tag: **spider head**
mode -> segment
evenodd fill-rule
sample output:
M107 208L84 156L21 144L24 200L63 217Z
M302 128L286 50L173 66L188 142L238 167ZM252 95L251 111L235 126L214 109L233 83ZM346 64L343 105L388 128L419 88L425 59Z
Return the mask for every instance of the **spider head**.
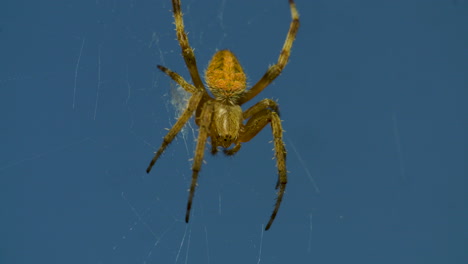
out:
M238 138L243 119L242 114L243 113L241 107L238 105L230 105L218 102L214 103L213 122L213 129L212 134L216 139L217 145L227 148L232 144L236 142Z
M233 53L228 50L221 50L216 52L212 58L205 73L205 79L208 87L217 100L228 102L235 104L239 96L243 94L246 88L246 76L239 62Z

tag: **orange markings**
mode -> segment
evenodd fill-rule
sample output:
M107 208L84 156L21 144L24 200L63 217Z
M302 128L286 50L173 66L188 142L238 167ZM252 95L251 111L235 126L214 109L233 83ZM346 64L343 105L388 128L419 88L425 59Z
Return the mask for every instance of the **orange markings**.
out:
M235 56L231 51L227 50L222 50L215 53L210 62L206 71L205 76L207 84L211 91L216 94L221 94L227 97L235 96L243 92L246 88L246 76L239 62Z

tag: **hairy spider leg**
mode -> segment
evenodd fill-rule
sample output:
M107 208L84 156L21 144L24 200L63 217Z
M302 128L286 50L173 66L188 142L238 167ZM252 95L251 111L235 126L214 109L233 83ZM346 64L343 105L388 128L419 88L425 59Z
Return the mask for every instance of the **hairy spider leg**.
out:
M245 111L243 113L243 119L246 120L252 117L252 115L260 111L261 110L268 108L280 115L279 111L279 107L277 103L274 101L270 99L263 99ZM241 143L239 140L232 149L224 149L224 153L227 155L233 155L237 153L241 148ZM243 129L245 130L245 126Z
M178 74L163 66L159 65L157 65L158 69L159 69L169 76L172 79L176 82L184 89L188 92L194 94L197 90L198 89L191 84L186 81L185 80L185 79Z
M166 148L173 140L177 134L178 134L185 124L190 118L195 110L196 110L199 103L203 96L203 92L197 92L192 95L193 96L189 99L187 107L179 118L174 125L164 137L162 143L160 147L151 161L146 171L148 173L150 172L153 166L159 158Z
M299 15L293 0L289 0L289 3L291 11L292 21L285 41L282 49L279 56L277 63L269 67L267 71L258 82L239 99L238 104L241 105L255 97L257 95L275 79L278 77L288 62L293 43L299 27Z
M172 0L174 20L175 20L176 33L185 63L188 69L195 87L199 90L205 90L204 86L199 74L193 48L190 46L188 38L184 28L183 14L181 10L181 5L180 0Z
M202 112L200 118L200 125L198 138L195 152L194 161L192 167L192 179L189 191L189 195L185 220L188 224L191 209L199 172L203 161L205 146L209 133L210 126L213 110L213 106L211 101L207 101L203 106Z
M287 182L286 155L286 150L282 139L283 131L280 118L278 114L269 108L253 108L257 112L250 111L251 117L247 122L244 132L240 135L240 142L248 142L254 137L269 123L271 124L275 152L276 164L278 171L278 180L275 188L278 189L276 203L270 219L264 230L268 230L272 224L276 216L283 198Z

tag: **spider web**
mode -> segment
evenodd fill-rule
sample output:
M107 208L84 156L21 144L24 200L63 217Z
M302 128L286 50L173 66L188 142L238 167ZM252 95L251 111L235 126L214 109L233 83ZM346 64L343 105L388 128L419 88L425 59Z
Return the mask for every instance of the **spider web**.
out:
M73 50L67 50L67 61L60 64L68 67L40 69L32 75L14 73L0 79L0 87L9 87L13 83L19 83L29 88L40 82L40 88L52 86L49 99L33 100L36 90L26 97L24 104L30 104L29 113L39 120L57 118L59 125L52 123L50 127L66 127L66 136L58 135L51 145L28 134L15 146L26 146L30 154L16 153L0 165L0 174L20 168L17 178L34 175L27 180L42 188L52 195L52 200L43 200L41 194L29 202L35 205L34 200L44 204L53 204L64 201L57 211L65 211L69 218L53 211L47 220L68 237L74 237L74 241L66 240L52 230L42 233L39 227L32 230L36 237L49 239L52 234L72 244L66 253L68 263L75 263L73 257L84 240L100 252L88 262L97 263L189 263L196 259L215 264L213 256L220 240L224 249L230 246L218 238L216 222L202 224L197 230L190 224L186 225L179 215L183 212L187 197L184 189L191 177L190 167L198 129L191 119L165 153L153 174L147 175L143 173L153 151L158 148L166 127L171 127L185 108L190 95L166 76L154 68L155 64L166 65L189 80L172 28L165 31L155 29L160 25L153 25L154 34L142 33L125 22L121 27L126 28L125 40L113 35L110 41L106 38L110 31L105 21L108 16L116 20L107 23L120 25L114 12L135 8L139 3L130 1L125 7L116 2L97 1L93 7L101 12L97 18L99 31L70 36ZM229 47L228 37L235 28L224 21L229 2L222 0L214 11L216 19L204 25L187 18L191 44L195 47L201 73L211 55L218 49ZM208 187L196 195L197 206L192 210L194 215L203 217L203 211L210 206L221 216L230 214L236 206L236 196L245 195L234 192L225 195L221 187L214 194L213 206L205 202L211 189ZM246 171L241 165L247 163L223 157L215 159L217 163L203 168L205 174L224 183L220 187L231 184L237 187L248 186L235 177L239 171ZM260 221L245 233L249 255L242 257L256 263L265 263L264 238L264 227ZM267 190L246 189L252 197L264 196L269 206L274 198L273 186ZM261 18L271 15L268 8L251 13L243 27L249 27ZM127 60L112 45L117 40L132 43ZM194 1L183 1L186 16L196 16ZM132 68L141 65L148 54L152 56L149 65L138 67L149 71L140 74ZM90 209L78 202L94 195L101 197L87 202L99 209ZM35 116L35 109L42 109L45 104L52 108L45 116ZM47 173L53 176L52 184L46 189L41 180ZM265 207L262 222L268 219L270 207ZM160 4L159 8L168 11L171 5ZM236 229L227 231L227 236L231 237L236 234ZM174 184L165 179L179 175ZM269 168L275 175L274 162L269 162ZM113 220L105 216L120 212ZM95 170L86 170L96 164L101 167ZM66 222L75 225L60 229ZM121 67L115 75L114 63ZM175 194L167 195L173 190L182 190ZM210 34L209 30L216 29L220 32ZM265 157L273 154L267 148ZM35 175L34 170L42 171L40 175ZM205 48L207 42L216 44ZM70 110L62 117L63 109ZM32 131L41 132L40 126ZM159 22L166 27L172 24ZM61 170L55 171L58 162ZM28 146L35 146L32 153ZM37 215L48 215L42 211ZM33 164L30 172L28 164ZM179 199L175 203L169 199ZM275 52L281 47L278 43ZM168 22L172 17L166 16Z
M170 90L169 101L174 111L174 119L177 120L181 115L186 108L189 98L190 100L191 94L186 91L179 85L171 81ZM190 156L194 151L194 145L193 143L196 139L196 135L195 126L193 118L191 118L182 129L180 133L184 142L186 149L187 155ZM172 126L172 122L169 124Z
M169 81L171 90L163 95L165 102L166 115L169 117L168 122L170 128L185 109L188 101L191 95L173 81ZM153 236L155 242L146 255L143 262L145 263L151 259L164 239L173 229L173 225L180 220L177 220L167 228L157 234L152 229L145 219L145 215L149 215L153 208L149 206L142 215L122 192L122 197L126 202L138 219L128 230L130 234L137 226L142 224L147 231ZM175 141L182 139L190 166L192 160L197 134L197 129L192 118L183 128ZM188 262L191 255L189 255L192 236L192 232L191 225L186 225L178 247L174 262L178 263L183 261ZM217 42L216 49L222 48L227 35L224 23L224 12L226 4L226 0L221 2L217 17L217 24L223 33ZM300 154L296 149L291 139L288 138L288 142L293 148L293 152L297 158L301 161L301 164L318 194L319 190ZM264 233L264 225L258 231L257 239L258 244L254 247L258 250L256 256L256 263L261 263ZM190 34L191 42L193 47L202 46L205 41L205 31L201 30ZM204 240L206 251L206 263L210 263L210 244L214 243L210 241L209 228L205 224L202 231L205 238ZM165 54L159 46L159 40L155 40L154 45L155 45L162 63L166 64ZM310 214L310 223L308 251L311 251L312 214ZM218 213L221 214L222 210L222 196L220 192L218 196ZM196 52L199 63L204 59L206 62L206 55L201 54ZM188 1L186 15L190 15L191 11L191 3ZM186 24L189 29L191 25L190 20L186 20ZM185 66L180 69L182 75L185 70ZM127 234L121 238L126 240ZM166 75L162 77L169 79ZM248 23L252 23L253 18ZM180 61L182 58L176 58ZM188 76L184 77L189 80ZM200 68L204 67L199 65Z
M273 157L270 128L264 129L233 158L206 155L189 225L184 220L197 127L191 120L166 151L149 175L144 171L155 150L186 104L187 94L154 66L160 63L190 80L175 37L170 1L139 0L121 1L98 0L94 1L3 1L0 10L0 150L0 263L113 263L345 263L355 259L365 263L467 263L466 245L466 120L467 18L468 2L464 0L430 1L296 1L301 18L301 25L290 62L280 77L250 104L264 98L279 99L283 121L288 158L289 181L284 200L272 229L265 233L262 226L268 219L275 197L276 169ZM240 60L251 84L265 73L267 65L275 62L290 21L287 0L255 1L219 1L181 0L190 42L194 48L201 74L216 49L230 48Z

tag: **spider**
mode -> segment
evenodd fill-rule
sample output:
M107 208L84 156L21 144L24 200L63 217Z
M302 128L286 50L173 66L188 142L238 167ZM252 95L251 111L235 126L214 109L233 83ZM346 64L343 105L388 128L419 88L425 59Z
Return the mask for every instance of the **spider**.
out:
M211 154L216 154L221 146L225 155L233 155L239 151L242 143L248 142L258 134L267 124L271 125L273 137L278 178L276 187L278 191L275 206L265 230L270 228L276 216L283 198L287 182L286 157L286 151L283 139L283 131L277 102L265 98L243 112L241 106L255 97L277 77L279 76L289 59L290 53L299 25L299 16L293 0L288 0L292 18L287 36L276 64L270 66L261 79L250 89L246 90L246 76L236 56L230 50L220 50L214 54L205 73L205 82L213 97L207 91L201 79L197 66L193 48L189 44L187 33L185 32L180 0L172 0L173 12L177 37L186 66L190 74L193 84L188 83L183 77L161 65L156 66L191 94L185 109L174 125L164 137L162 144L155 154L146 171L148 174L161 155L195 112L195 122L199 127L199 131L192 168L192 178L190 187L185 219L188 223L199 172L202 164L205 148L208 138L211 142Z

